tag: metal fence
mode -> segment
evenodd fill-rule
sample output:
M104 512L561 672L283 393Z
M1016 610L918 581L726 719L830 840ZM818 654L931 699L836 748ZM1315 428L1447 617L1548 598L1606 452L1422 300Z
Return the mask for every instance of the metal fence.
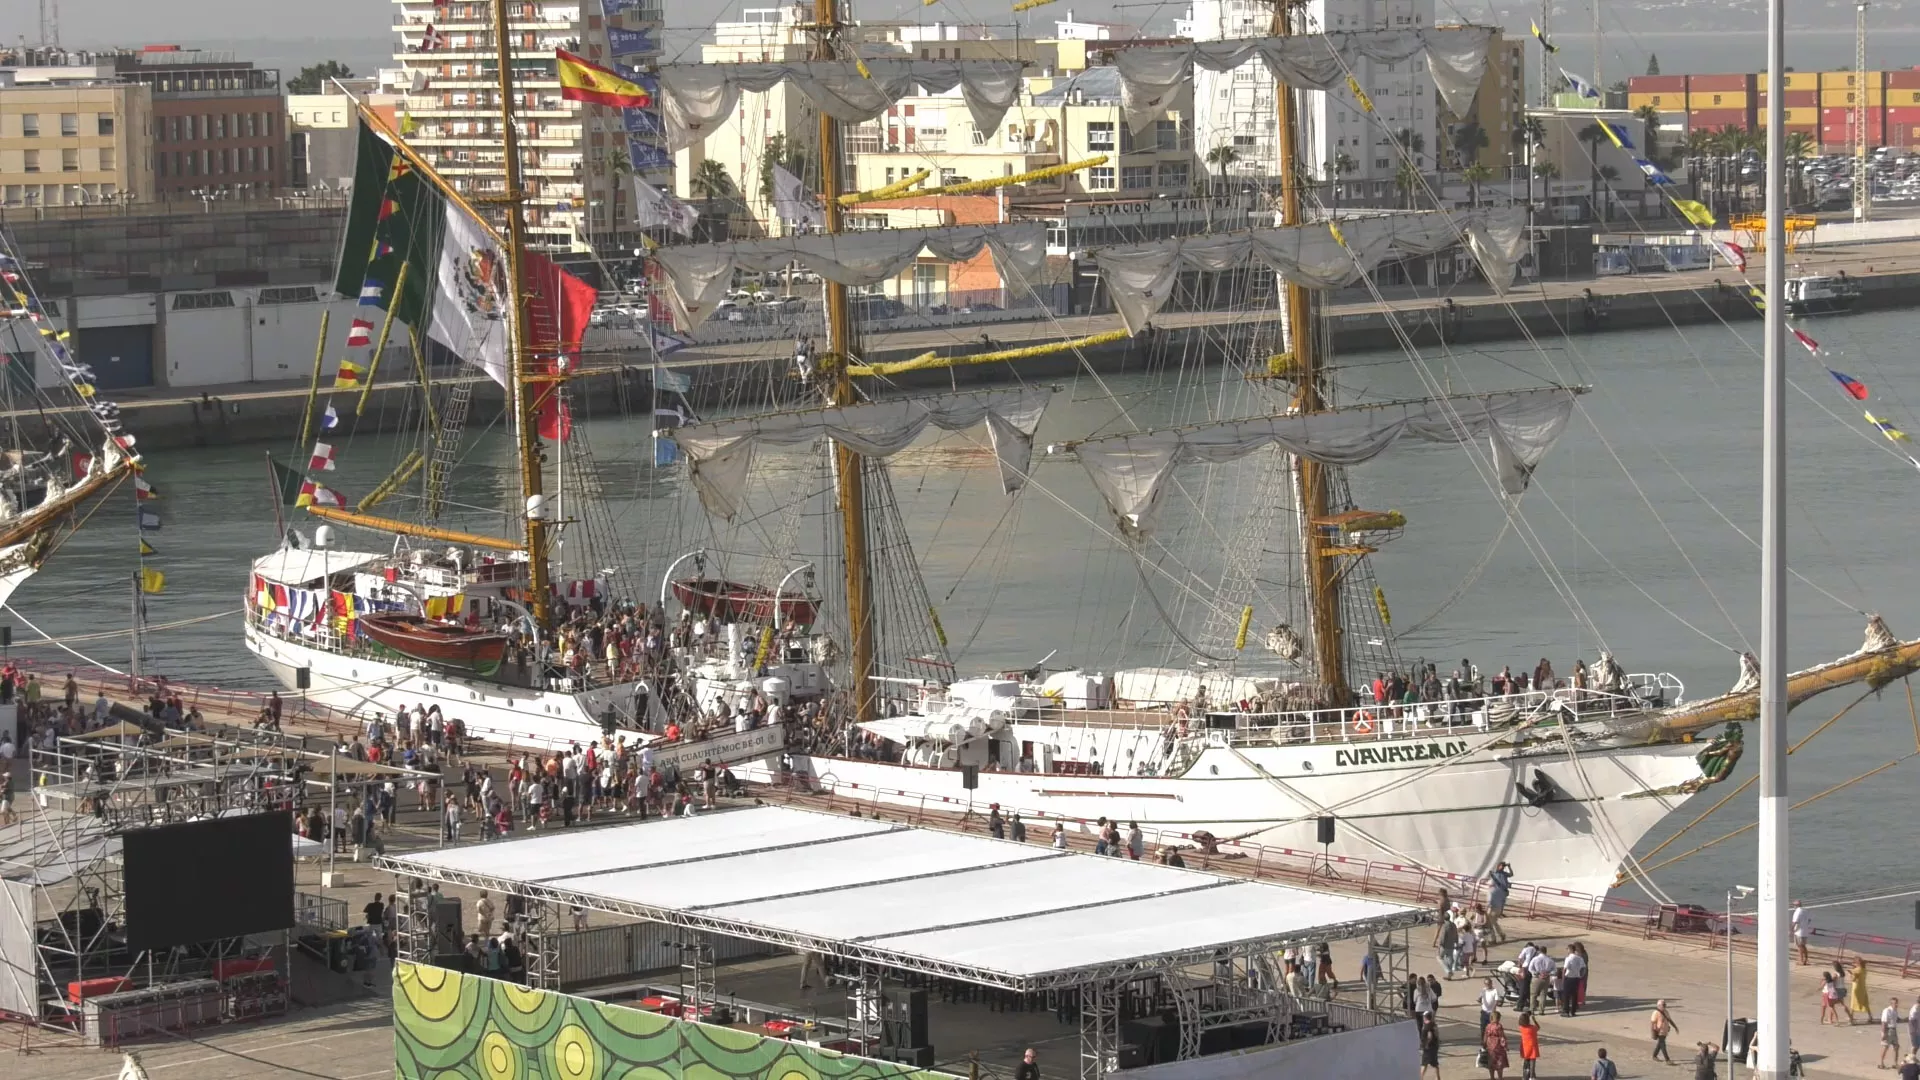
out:
M296 891L296 925L327 930L345 930L349 928L349 910L346 901L338 898Z
M684 944L691 944L697 935L662 923L637 922L564 933L559 938L560 987L566 989L613 981L632 976L680 969ZM715 962L770 955L778 951L769 944L707 934L699 939L712 946Z

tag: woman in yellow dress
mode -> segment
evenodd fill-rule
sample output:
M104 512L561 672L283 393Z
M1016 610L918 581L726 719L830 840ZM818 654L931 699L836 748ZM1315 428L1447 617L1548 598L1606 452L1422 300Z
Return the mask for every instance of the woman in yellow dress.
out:
M1864 959L1857 959L1850 980L1848 1005L1850 1012L1856 1015L1864 1015L1871 1018L1873 1014L1868 994L1867 981L1867 968Z

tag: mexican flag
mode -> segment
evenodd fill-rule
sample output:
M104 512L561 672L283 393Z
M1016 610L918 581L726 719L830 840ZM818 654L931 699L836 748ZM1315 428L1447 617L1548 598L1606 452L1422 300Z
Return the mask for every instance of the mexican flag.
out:
M511 381L509 263L504 244L367 125L361 125L352 199L335 281L335 293L386 310L483 371L503 387ZM522 261L523 290L527 293L528 347L536 371L574 366L596 296L594 288L539 253L527 252Z

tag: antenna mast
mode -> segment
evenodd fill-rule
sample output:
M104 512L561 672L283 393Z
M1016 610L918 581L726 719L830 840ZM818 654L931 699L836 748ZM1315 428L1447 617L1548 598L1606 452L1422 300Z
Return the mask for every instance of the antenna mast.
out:
M519 135L515 125L509 17L506 0L492 0L504 162L505 190L498 201L506 208L509 288L514 310L509 324L510 388L517 451L525 504L522 508L529 575L527 606L538 632L548 628L550 587L547 561L546 510L542 488L543 478L533 401L528 385L532 375L527 339L528 306L523 273L525 233Z
M1869 98L1873 91L1867 83L1866 38L1868 0L1858 0L1856 8L1855 76L1854 80L1855 87L1852 117L1855 165L1854 202L1854 220L1864 222L1870 217L1871 187L1868 165L1868 137L1867 122Z
M843 542L853 723L874 720L876 713L872 681L874 653L871 586L872 582L865 514L864 459L837 439L832 446ZM829 336L828 355L831 400L836 406L852 404L855 398L849 366L852 348L852 332L846 286L828 280L825 297ZM826 233L840 232L843 214L840 206L842 151L840 124L823 107L818 114L820 182ZM837 0L815 0L816 60L833 61L841 27Z

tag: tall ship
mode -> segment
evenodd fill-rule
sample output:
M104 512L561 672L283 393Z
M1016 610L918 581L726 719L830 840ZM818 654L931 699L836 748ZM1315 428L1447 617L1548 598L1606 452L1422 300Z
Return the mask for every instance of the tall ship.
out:
M0 603L4 605L91 515L90 509L131 478L138 502L145 503L155 492L142 477L145 463L118 405L99 392L93 368L78 354L55 306L42 298L32 279L31 268L5 230L0 230L0 296L4 296L5 359L0 360L0 409L6 417L0 433ZM136 534L158 525L158 515L150 507L136 506ZM142 537L134 587L161 580L146 577L145 557L150 547ZM44 380L37 377L43 369L53 376Z
M790 228L780 237L662 243L649 259L680 330L715 319L746 280L818 281L817 327L767 361L765 385L706 420L675 414L648 466L678 470L698 502L707 540L634 561L577 549L619 530L591 525L599 489L585 481L558 511L568 463L591 462L564 417L583 322L563 273L524 249L505 7L495 4L505 174L498 233L395 134L364 139L341 282L381 307L413 305L405 321L504 385L514 437L509 536L475 535L434 522L465 414L444 402L389 479L353 508L311 474L302 482L318 525L254 564L246 641L283 683L339 707L368 713L435 705L480 738L520 746L616 739L678 745L689 757L728 761L752 780L811 783L899 809L989 806L1090 831L1104 818L1165 835L1268 844L1474 875L1511 860L1529 882L1590 897L1606 893L1642 838L1691 796L1731 774L1758 706L1755 665L1745 659L1729 691L1691 699L1673 674L1628 672L1605 652L1574 671L1520 680L1415 664L1401 652L1371 560L1410 528L1402 514L1365 505L1348 473L1421 444L1457 448L1491 513L1512 516L1586 388L1557 383L1455 393L1402 341L1425 394L1372 400L1339 378L1325 306L1329 290L1374 281L1395 260L1459 251L1495 289L1510 283L1528 242L1523 208L1385 211L1317 205L1301 165L1300 94L1347 94L1373 112L1353 73L1362 62L1412 63L1462 116L1485 69L1492 30L1470 27L1315 32L1293 4L1260 39L1131 47L1114 54L1125 122L1137 134L1158 125L1195 75L1263 63L1276 81L1277 182L1261 221L1081 250L1124 329L1015 348L964 344L893 362L870 358L862 325L886 311L867 294L923 260L990 260L1011 291L1034 291L1048 270L1046 225L1022 220L849 229L849 210L938 195L977 195L1104 165L1104 157L988 180L926 185L924 173L861 192L848 185L846 128L873 121L914 91L946 95L976 133L996 133L1020 96L1020 61L865 56L835 0L816 3L810 60L659 66L647 95L670 151L697 144L740 108L742 94L788 84L817 111L809 200L784 168L770 185ZM1167 662L1145 667L1050 666L1052 644L1035 641L1036 664L962 678L924 582L890 469L931 428L956 434L1016 500L1042 470L1084 486L1107 515L1097 525L1138 569L1137 609L1165 630ZM1152 350L1162 312L1201 296L1234 296L1203 356L1159 357L1167 391L1199 402L1174 424L1140 423L1121 401L1115 423L1035 446L1057 388L1028 377L1034 364L1128 337ZM1842 685L1882 686L1920 668L1920 642L1901 641L1875 618L1859 651L1791 676L1794 702ZM640 669L579 655L583 634L631 613L662 642ZM1161 533L1183 510L1202 519L1212 558L1187 564ZM961 380L998 370L1007 386L920 393L908 381ZM591 100L634 106L636 83L604 71ZM374 515L374 503L404 490L414 518ZM379 539L343 550L335 528ZM822 527L811 557L801 537L808 522Z

